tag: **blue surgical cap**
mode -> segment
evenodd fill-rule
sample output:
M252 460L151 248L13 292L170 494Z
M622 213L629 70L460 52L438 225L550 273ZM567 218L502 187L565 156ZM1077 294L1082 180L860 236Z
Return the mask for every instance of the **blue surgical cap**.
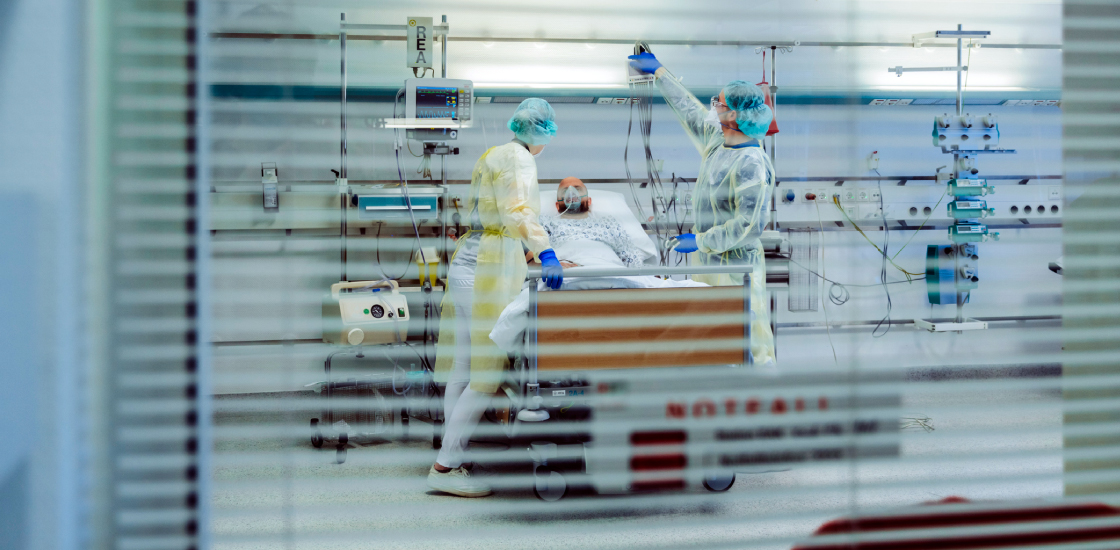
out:
M520 103L508 123L508 128L513 131L517 138L530 145L543 145L548 143L557 132L557 127L555 123L555 112L548 102L539 98L528 98Z
M723 89L724 94L728 108L737 112L736 121L741 132L749 136L758 138L765 137L766 133L773 118L773 112L764 102L764 96L762 91L758 86L742 80L736 80L727 84Z

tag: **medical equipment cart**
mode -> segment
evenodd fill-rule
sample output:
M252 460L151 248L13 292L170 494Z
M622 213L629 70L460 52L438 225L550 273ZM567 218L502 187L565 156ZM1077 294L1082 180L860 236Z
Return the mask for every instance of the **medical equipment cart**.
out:
M438 448L440 409L431 371L420 353L408 342L373 346L362 346L334 351L324 361L325 380L314 384L322 399L322 414L310 421L312 431L311 442L314 447L333 446L336 451L336 462L342 464L346 458L346 450L349 443L363 443L407 436L410 419L421 420L435 425L433 447Z

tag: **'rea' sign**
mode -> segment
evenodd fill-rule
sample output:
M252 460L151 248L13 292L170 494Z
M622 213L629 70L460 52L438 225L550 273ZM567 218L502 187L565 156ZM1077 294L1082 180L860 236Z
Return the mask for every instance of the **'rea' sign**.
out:
M433 68L431 46L433 38L433 17L409 17L407 27L407 67L412 68Z

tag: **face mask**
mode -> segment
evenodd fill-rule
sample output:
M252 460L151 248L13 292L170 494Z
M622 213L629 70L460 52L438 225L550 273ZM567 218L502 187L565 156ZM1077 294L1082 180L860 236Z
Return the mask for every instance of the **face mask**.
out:
M707 125L714 126L715 128L722 129L723 125L719 118L719 113L717 112L715 107L711 107L704 120Z
M543 148L541 151L535 154L533 154L531 155L535 158L538 158L543 152Z
M565 209L564 214L573 214L585 212L584 203L585 196L580 194L580 192L574 187L567 187L563 199L559 202L563 202Z

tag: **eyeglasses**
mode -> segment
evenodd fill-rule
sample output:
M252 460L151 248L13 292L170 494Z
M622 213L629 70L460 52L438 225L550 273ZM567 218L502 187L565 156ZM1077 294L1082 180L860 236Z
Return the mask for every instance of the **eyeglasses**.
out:
M715 96L712 96L710 100L710 106L713 108L720 106L729 109L727 105L719 100L719 95Z

